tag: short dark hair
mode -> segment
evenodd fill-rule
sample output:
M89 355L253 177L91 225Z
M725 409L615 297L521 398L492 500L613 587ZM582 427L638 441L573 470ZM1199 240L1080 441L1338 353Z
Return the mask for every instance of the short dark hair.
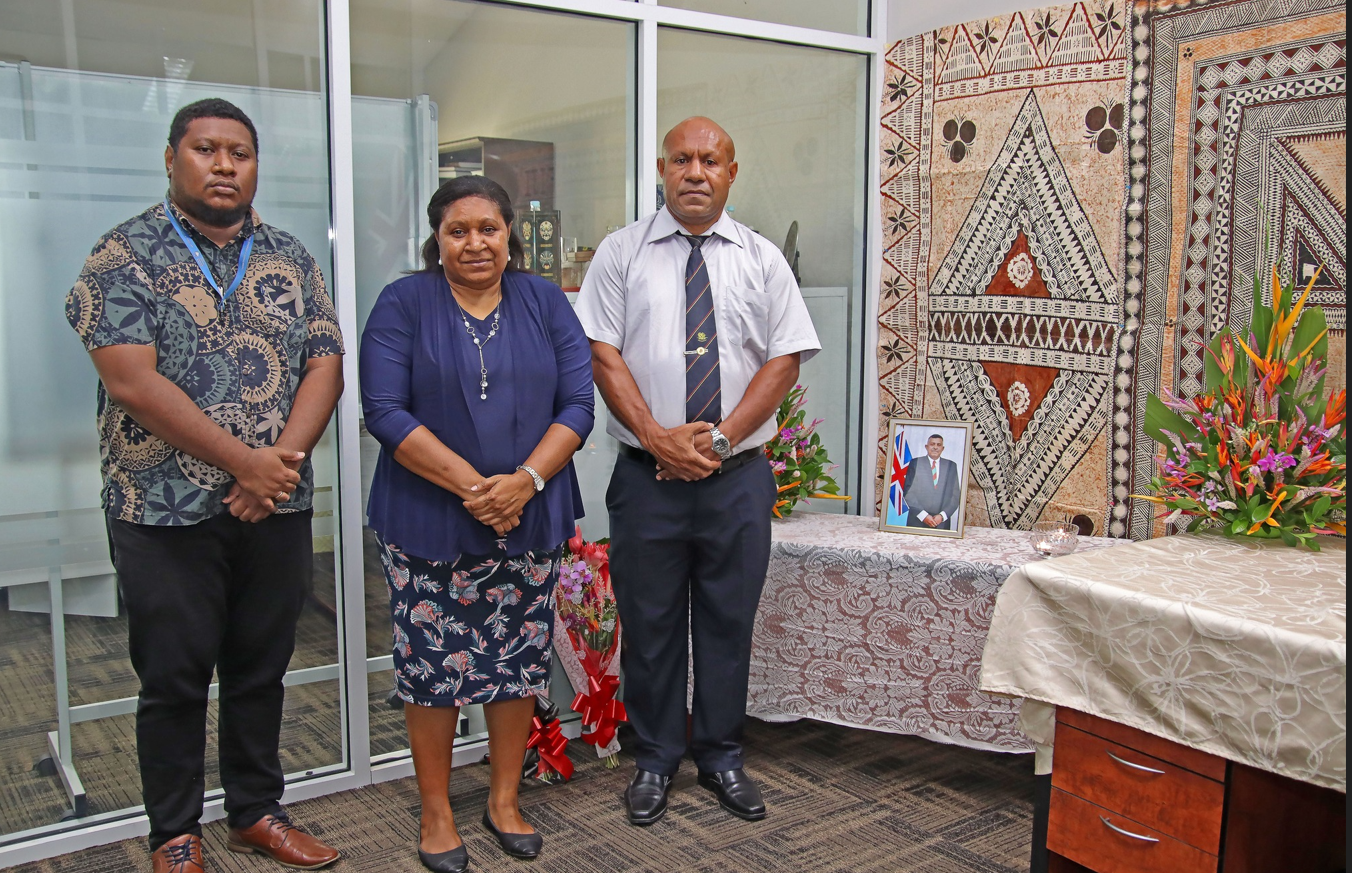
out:
M937 433L933 433L927 438L927 442L930 440L937 439L941 442L944 442L944 439L942 435Z
M171 123L168 139L171 149L176 152L179 145L192 121L203 118L216 118L236 121L244 125L249 131L255 153L259 150L257 131L251 119L240 109L230 102L220 98L206 98L186 105L179 109Z
M511 228L508 243L509 258L506 270L524 272L524 246L513 225L514 211L506 190L497 182L484 176L470 175L448 179L434 192L427 206L427 217L433 232L422 245L423 270L427 272L441 272L440 249L436 236L447 208L459 200L469 197L479 197L496 205L503 219Z

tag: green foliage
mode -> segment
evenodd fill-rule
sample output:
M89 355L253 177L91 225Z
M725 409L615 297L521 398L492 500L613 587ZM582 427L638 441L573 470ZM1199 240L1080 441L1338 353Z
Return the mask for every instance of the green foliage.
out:
M1146 434L1164 446L1159 475L1152 479L1153 495L1138 495L1166 508L1168 521L1187 522L1188 531L1210 526L1228 534L1280 540L1287 545L1318 549L1317 534L1346 533L1346 482L1345 392L1326 397L1324 376L1327 347L1327 324L1321 308L1303 308L1314 279L1299 296L1293 283L1283 284L1273 269L1270 306L1264 302L1263 284L1255 279L1252 318L1244 334L1222 331L1206 348L1206 393L1183 400L1164 390L1148 398L1144 426Z
M816 430L822 419L807 423L804 406L806 388L797 384L786 396L777 414L777 433L764 448L775 475L778 494L773 511L777 517L788 517L800 501L812 498L848 500L847 496L840 495L838 485L828 473L833 467Z

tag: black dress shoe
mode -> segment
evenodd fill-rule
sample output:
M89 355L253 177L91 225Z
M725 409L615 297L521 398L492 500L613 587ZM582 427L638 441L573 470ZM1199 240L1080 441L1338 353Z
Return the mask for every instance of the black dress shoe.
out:
M698 784L716 794L721 807L736 816L749 821L757 821L766 818L766 808L756 783L740 767L738 769L714 773L701 772L698 776Z
M638 826L649 825L659 820L667 810L667 797L672 777L638 769L624 793L624 800L629 823Z
M483 824L497 839L504 852L512 857L525 860L533 860L541 853L543 838L539 833L517 834L500 832L494 824L486 808L483 817Z
M466 847L462 845L446 852L436 853L430 853L419 848L418 852L420 860L424 867L436 873L463 873L469 868L469 859Z

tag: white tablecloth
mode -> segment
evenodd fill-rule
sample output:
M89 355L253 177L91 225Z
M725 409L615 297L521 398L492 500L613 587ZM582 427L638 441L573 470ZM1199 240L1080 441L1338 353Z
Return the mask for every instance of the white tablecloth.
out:
M1094 714L1234 761L1345 792L1346 786L1346 541L1321 538L1322 552L1288 548L1279 543L1187 535L1129 544L1105 553L1089 553L1028 565L1008 579L1000 593L984 655L981 689L1029 698L1028 731L1039 744L1050 744L1046 706L1038 713L1035 701Z
M979 748L1026 752L1033 748L1018 726L1018 701L982 694L977 687L981 653L1000 584L1022 563L1042 560L1031 550L1026 532L967 527L964 539L878 532L876 519L802 512L774 524L770 567L757 618L752 651L748 713L771 722L807 718L927 738ZM1082 537L1080 549L1095 550L1119 541Z

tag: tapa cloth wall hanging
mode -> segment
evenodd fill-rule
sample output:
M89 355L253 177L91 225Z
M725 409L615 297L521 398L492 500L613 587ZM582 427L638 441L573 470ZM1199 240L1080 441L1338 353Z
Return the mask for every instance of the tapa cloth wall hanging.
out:
M968 511L971 524L1025 528L1042 517L1087 514L1099 532L1141 539L1163 532L1148 502L1135 500L1155 473L1155 444L1143 432L1145 398L1164 387L1185 398L1203 390L1200 346L1225 327L1247 324L1253 273L1271 270L1260 254L1264 239L1301 285L1325 265L1311 301L1325 308L1330 329L1329 381L1335 391L1345 377L1346 192L1346 13L1335 0L1233 0L1173 3L1142 1L1063 4L959 25L900 41L888 53L881 136L884 255L879 320L880 415L972 420L977 424ZM882 495L885 434L879 433L877 501Z

